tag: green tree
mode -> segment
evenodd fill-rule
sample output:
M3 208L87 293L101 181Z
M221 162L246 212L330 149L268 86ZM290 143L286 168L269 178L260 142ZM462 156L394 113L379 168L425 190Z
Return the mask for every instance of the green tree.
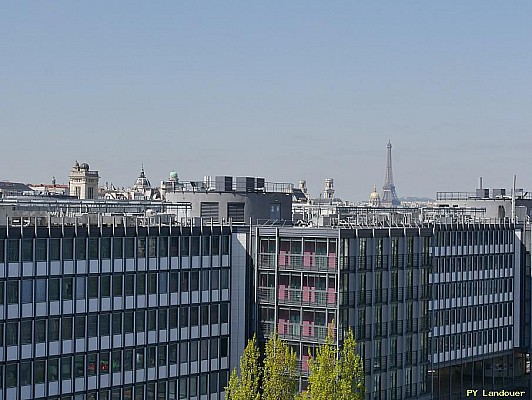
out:
M297 360L296 355L293 349L281 340L275 331L267 342L265 347L265 351L262 400L289 400L294 399L297 393L298 385Z
M261 377L260 354L255 334L252 339L248 341L248 343L240 359L240 377L237 373L236 368L232 371L228 385L225 389L228 400L260 400L259 386Z
M355 352L356 344L353 332L350 328L347 332L343 342L343 345L338 362L338 399L345 400L363 400L365 397L365 384L362 358Z
M316 352L316 356L309 359L309 374L307 391L302 396L303 399L314 400L328 400L332 399L347 400L363 400L365 396L364 376L361 358L356 354L355 349L356 345L352 331L348 330L341 350L340 351L334 343L332 326L331 324L325 343L320 346Z

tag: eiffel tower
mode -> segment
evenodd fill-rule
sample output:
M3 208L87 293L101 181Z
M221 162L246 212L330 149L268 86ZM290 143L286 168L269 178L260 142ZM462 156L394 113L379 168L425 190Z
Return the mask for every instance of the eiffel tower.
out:
M392 156L391 154L392 150L392 146L390 140L387 145L387 159L385 180L383 188L383 192L381 200L381 205L385 207L392 207L401 205L398 199L393 179L392 164Z

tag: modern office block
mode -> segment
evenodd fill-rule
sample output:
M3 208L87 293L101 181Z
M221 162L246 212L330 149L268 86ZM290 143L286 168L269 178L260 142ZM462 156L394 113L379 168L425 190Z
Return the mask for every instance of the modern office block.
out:
M240 267L231 265L231 233L226 227L126 226L122 225L94 226L50 223L46 226L0 226L0 399L140 400L145 399L221 399L228 379L230 350L231 314L231 273Z

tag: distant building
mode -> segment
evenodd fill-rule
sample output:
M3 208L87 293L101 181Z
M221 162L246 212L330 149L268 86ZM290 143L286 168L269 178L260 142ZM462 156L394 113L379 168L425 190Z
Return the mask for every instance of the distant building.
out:
M375 207L380 207L381 205L381 201L380 196L376 189L376 186L374 186L372 192L370 193L369 202L370 206Z
M0 181L0 198L7 196L19 196L28 193L32 192L32 189L27 185L23 183L15 182L4 181Z
M28 186L35 192L40 195L57 196L65 196L69 195L69 185L61 185L56 183L55 176L52 180L51 184L29 184Z
M89 165L85 163L80 164L76 161L71 170L69 177L69 181L70 195L80 199L96 199L98 195L98 190L99 178L98 171L90 171Z

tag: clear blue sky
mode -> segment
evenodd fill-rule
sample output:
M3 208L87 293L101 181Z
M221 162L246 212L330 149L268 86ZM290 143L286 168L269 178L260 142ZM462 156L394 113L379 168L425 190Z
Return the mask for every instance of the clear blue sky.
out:
M313 195L323 190L323 178L334 177L338 197L354 200L367 198L373 184L382 187L385 170L386 144L390 138L394 147L394 176L399 196L416 195L434 196L437 190L472 190L481 174L487 187L510 187L513 174L518 174L518 185L531 189L530 169L532 149L532 1L291 1L287 2L177 1L3 2L0 6L0 179L29 182L67 181L68 170L76 159L100 171L101 179L122 186L132 185L143 162L151 183L157 183L175 169L182 179L200 179L205 175L239 175L264 176L267 180L296 182L305 178Z

